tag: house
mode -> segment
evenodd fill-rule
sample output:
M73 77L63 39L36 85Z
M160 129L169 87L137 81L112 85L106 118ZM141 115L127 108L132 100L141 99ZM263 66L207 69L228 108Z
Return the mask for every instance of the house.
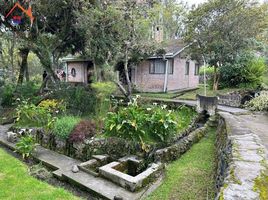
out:
M199 69L200 65L197 61L191 60L185 51L189 45L185 45L179 40L170 40L164 47L166 54L163 56L152 56L142 62L136 66L132 68L131 73L131 80L134 85L138 91L143 92L166 92L171 91L192 89L197 87L199 83Z
M66 74L66 82L74 83L79 84L87 84L91 82L92 80L93 74L94 72L93 67L93 63L89 60L79 58L71 57L67 57L62 59L63 60L61 61L65 63L65 70L64 70Z

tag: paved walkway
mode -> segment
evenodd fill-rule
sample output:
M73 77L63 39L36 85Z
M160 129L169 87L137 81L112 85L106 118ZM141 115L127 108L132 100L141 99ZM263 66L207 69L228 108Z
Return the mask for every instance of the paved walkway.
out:
M225 178L224 185L221 189L221 195L223 199L230 200L236 199L251 200L260 200L260 188L256 189L255 180L258 178L263 177L262 173L266 173L266 166L268 159L268 153L267 148L268 142L267 138L268 132L268 125L267 116L261 114L255 115L233 115L229 113L225 112L220 112L220 114L224 119L226 124L227 136L231 140L232 144L231 160L229 168L229 175Z
M254 134L258 135L263 145L266 147L267 151L267 161L268 159L268 115L266 114L252 114L248 115L241 115L237 116L238 121L239 120L243 127L250 129Z

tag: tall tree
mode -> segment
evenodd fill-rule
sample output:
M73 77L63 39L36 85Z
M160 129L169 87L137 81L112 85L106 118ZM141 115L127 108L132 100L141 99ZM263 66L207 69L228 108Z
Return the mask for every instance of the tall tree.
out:
M132 86L129 75L129 71L133 60L140 60L153 49L154 41L150 40L151 26L149 18L146 15L146 8L147 4L139 3L134 0L127 0L125 1L107 1L100 3L95 6L84 9L82 13L79 13L79 21L78 25L82 31L86 36L86 54L92 59L94 63L100 67L106 65L115 66L117 63L122 62L124 67L123 66L124 75L126 80L127 86L125 89L119 81L117 84L126 97L129 98L132 94Z
M192 43L190 51L191 50L192 55L205 57L206 62L213 66L214 66L214 80L213 89L217 91L220 75L217 69L227 63L233 62L240 53L253 47L252 42L253 39L258 39L258 37L267 27L267 5L261 4L254 0L210 0L207 2L202 4L198 7L190 12L186 24L187 30L185 35L185 39L188 43Z

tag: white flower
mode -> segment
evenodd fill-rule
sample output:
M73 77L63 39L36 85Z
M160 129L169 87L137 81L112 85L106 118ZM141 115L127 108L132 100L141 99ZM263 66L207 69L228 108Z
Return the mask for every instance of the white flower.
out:
M147 108L147 111L151 111L153 109L151 108Z
M154 107L155 106L159 105L157 103L153 103Z
M162 105L161 107L162 109L166 109L167 107L167 105Z

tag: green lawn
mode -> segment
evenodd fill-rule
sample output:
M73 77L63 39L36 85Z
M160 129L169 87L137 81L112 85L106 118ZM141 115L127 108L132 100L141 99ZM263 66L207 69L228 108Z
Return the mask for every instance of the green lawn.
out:
M2 149L0 149L0 199L3 200L64 200L68 200L79 199L63 189L54 187L44 182L42 182L28 175L27 166L23 163L18 160L7 153Z
M166 176L162 185L145 200L197 200L214 199L214 172L215 150L214 144L215 140L215 130L211 130L208 135L195 145L185 154L181 158L167 166Z
M204 89L205 89L203 84L200 84L199 89L197 90L192 91L188 92L187 92L181 96L178 97L178 99L189 100L196 100L196 96L197 94L202 95L204 95ZM215 95L219 94L223 95L226 94L230 92L241 90L241 88L227 88L216 91L211 90L208 86L206 92L207 96L217 96Z
M151 93L147 92L149 93L134 93L133 96L138 95L142 96L140 97L151 98L172 99L176 97L177 95L178 97L178 93L165 93L161 92L157 93Z

